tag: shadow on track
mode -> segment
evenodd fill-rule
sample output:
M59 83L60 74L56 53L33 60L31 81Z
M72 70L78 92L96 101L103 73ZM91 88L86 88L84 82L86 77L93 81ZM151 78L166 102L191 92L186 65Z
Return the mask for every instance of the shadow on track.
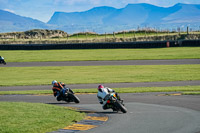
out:
M66 105L73 104L74 104L74 105L78 103L72 103L68 102L70 103L64 102L62 103L44 103L46 104L59 105L68 104Z

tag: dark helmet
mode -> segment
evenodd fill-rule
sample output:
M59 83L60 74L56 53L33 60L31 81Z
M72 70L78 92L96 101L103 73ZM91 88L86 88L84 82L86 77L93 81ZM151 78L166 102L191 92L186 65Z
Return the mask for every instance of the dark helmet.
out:
M98 88L99 92L100 91L102 90L100 89L105 87L103 85L99 85Z

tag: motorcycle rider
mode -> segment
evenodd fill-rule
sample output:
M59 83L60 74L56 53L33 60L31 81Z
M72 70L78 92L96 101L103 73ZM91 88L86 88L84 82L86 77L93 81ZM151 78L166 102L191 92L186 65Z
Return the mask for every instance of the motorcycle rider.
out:
M0 64L2 62L3 64L4 60L4 57L2 56L0 56Z
M117 93L112 89L107 87L105 87L102 85L98 85L98 90L97 97L99 101L100 104L102 104L102 108L105 110L106 109L112 108L108 105L110 104L107 104L107 99L108 101L107 97L108 98L111 92L112 94L114 92L116 95L118 100L121 100Z
M61 101L62 100L62 96L65 95L66 92L69 91L73 93L73 92L70 88L66 87L68 88L64 87L67 86L65 84L61 82L57 82L56 80L53 80L52 83L53 88L52 89L54 96L55 97L57 98L57 101Z

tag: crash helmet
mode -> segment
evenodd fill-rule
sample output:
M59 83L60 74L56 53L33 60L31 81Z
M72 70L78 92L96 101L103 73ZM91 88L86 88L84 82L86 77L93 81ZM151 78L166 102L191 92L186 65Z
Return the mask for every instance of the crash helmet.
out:
M53 87L56 83L57 85L57 81L55 80L53 80L52 83Z
M98 85L98 89L100 92L103 87L104 89L104 86L102 85Z

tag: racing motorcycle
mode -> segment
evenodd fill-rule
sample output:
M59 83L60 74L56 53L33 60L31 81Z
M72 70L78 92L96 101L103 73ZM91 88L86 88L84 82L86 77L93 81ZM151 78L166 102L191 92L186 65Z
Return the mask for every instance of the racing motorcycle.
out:
M0 61L0 65L1 64L7 65L6 64L5 60L1 59Z
M124 105L123 102L123 100L119 100L116 95L115 93L110 93L112 94L108 95L108 96L107 100L108 98L107 102L108 106L114 111L118 111L116 112L120 111L124 113L128 112L127 111L127 110Z
M61 96L62 99L60 99L67 102L71 102L80 103L80 99L75 95L73 91L69 88L65 89L67 88L63 88L63 93L62 91L63 94Z

